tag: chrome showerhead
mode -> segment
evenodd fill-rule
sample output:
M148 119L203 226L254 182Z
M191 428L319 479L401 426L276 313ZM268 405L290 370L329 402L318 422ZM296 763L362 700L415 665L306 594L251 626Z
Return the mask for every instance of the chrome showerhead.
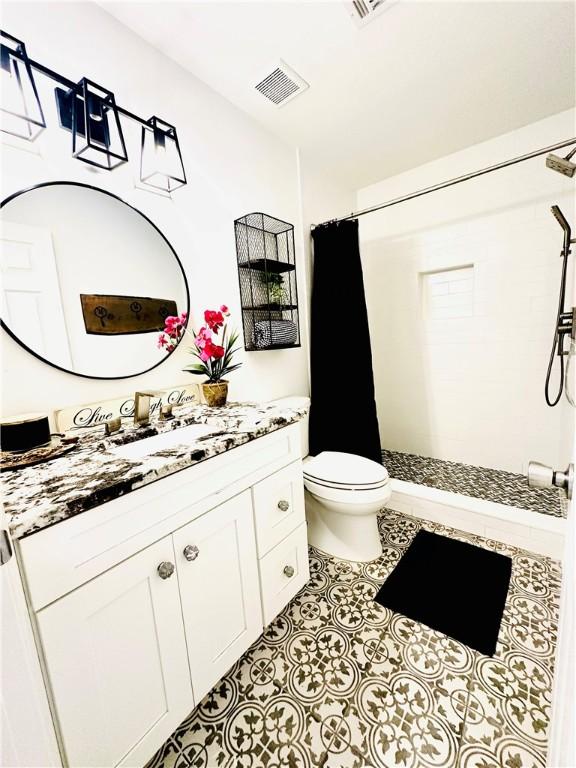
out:
M576 163L571 162L571 158L576 152L576 147L564 158L558 156L553 154L549 154L546 159L546 166L568 177L572 178L576 171Z
M556 204L551 207L551 211L558 222L564 231L570 238L571 234L570 226L567 221L561 210Z
M558 205L553 205L550 210L564 231L564 239L562 255L567 257L570 252L571 238L571 228L565 217L560 209Z

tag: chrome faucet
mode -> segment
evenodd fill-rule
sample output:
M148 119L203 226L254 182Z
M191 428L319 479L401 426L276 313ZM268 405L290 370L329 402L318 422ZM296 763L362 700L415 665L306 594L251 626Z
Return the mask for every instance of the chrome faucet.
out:
M146 390L148 391L136 391L134 397L134 424L138 426L147 426L150 422L150 401L152 397L157 397L162 395L163 391Z

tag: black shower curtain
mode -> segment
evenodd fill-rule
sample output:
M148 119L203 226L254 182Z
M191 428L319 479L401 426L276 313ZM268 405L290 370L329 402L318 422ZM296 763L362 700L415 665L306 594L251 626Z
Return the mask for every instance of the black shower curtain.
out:
M339 451L359 455L381 463L382 459L374 390L371 348L358 235L358 220L350 220L316 227L313 231L314 260L311 313L311 406L309 428L310 455L316 455L322 451Z

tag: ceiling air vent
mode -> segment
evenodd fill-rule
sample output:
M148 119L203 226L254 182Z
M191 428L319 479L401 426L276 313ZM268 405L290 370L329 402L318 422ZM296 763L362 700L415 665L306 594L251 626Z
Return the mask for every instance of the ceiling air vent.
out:
M302 78L291 68L284 61L280 60L279 64L265 77L255 86L255 89L277 106L282 106L290 100L294 98L308 88L309 84Z
M371 21L385 9L390 4L390 0L352 0L352 3L347 0L346 5L350 14L358 26L362 27Z

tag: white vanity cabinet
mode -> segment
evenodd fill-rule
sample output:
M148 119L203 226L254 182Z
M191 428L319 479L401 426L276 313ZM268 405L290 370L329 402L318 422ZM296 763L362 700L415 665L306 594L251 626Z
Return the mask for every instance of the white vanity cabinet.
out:
M308 579L306 528L298 425L291 425L17 541L18 559L37 633L46 683L65 767L74 768L125 766L141 768Z

